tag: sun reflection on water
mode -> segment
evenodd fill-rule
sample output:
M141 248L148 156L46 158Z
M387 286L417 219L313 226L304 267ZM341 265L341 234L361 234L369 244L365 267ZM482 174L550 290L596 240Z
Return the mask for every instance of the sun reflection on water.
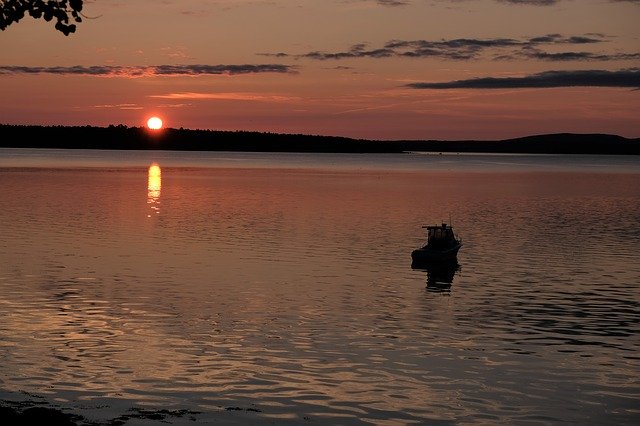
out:
M160 209L159 207L160 203L161 185L161 171L160 166L156 163L152 163L148 170L148 193L147 204L149 204L152 210L155 214L159 214ZM151 217L151 214L148 214L148 217Z

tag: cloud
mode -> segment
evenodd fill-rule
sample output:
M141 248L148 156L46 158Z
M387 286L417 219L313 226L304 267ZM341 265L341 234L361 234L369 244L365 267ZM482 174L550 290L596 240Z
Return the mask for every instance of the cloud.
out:
M288 54L283 52L273 53L262 53L258 55L280 58L289 57L296 59L331 60L340 60L356 58L384 58L395 57L418 58L435 58L449 60L466 60L475 59L489 55L489 59L500 60L524 59L548 61L589 61L634 60L640 58L640 53L622 53L608 54L596 52L579 52L571 51L550 53L543 50L545 48L564 46L581 46L596 45L608 41L607 35L595 34L565 36L561 34L548 34L541 36L521 39L507 38L482 39L474 38L431 40L391 40L382 46L371 48L365 43L356 44L344 51L332 52L314 51L298 54Z
M517 5L530 6L552 6L561 3L563 0L493 0L496 2L505 4L519 6ZM411 0L364 0L362 1L374 2L383 6L407 6L413 3ZM640 5L640 0L606 0L611 3L628 3ZM464 1L466 0L438 0L441 2L457 2Z
M408 0L376 0L377 3L383 6L405 6L409 4L411 2Z
M299 98L287 96L271 94L260 94L244 92L229 92L221 93L199 92L181 92L177 93L171 93L159 95L154 95L148 96L152 98L172 100L231 100L254 101L261 101L284 102L299 100Z
M506 3L516 5L524 5L545 6L549 6L554 5L560 2L562 0L496 0L502 3ZM640 4L640 0L608 0L609 2L614 3L627 3Z
M559 0L497 0L502 3L506 3L520 5L520 4L525 5L546 6L553 5L559 2Z
M599 54L588 52L564 52L554 53L544 52L536 49L532 49L529 51L523 52L519 55L522 57L546 61L602 61L625 60L635 60L640 59L640 53L627 53L605 54Z
M146 66L94 66L44 67L10 66L0 66L0 75L35 74L80 75L107 77L124 77L131 78L165 76L165 77L182 76L227 75L233 75L263 73L295 73L295 67L289 65L275 64L245 64L243 65L168 65Z
M341 0L342 3L363 3L374 4L379 6L390 7L401 7L410 5L412 2L412 0Z
M520 41L513 39L502 39L457 39L437 41L420 40L406 41L394 40L387 43L384 48L392 49L397 56L411 57L415 58L434 57L456 60L463 60L476 58L483 52L490 49L497 49L510 48L522 46L525 42Z
M443 82L422 82L409 84L405 86L416 89L504 89L537 88L576 87L580 86L595 87L640 88L640 67L617 71L595 70L561 71L549 71L521 77L489 77Z
M188 52L188 48L184 46L166 46L160 48L160 51L171 60L179 61L183 61L189 59L194 59Z
M506 3L514 5L522 5L545 6L550 6L561 3L561 0L496 0L501 3ZM636 4L640 5L640 0L608 0L608 2L613 3L627 3Z
M370 50L366 49L366 44L362 43L363 44L357 44L351 47L349 51L344 52L330 53L315 51L295 56L299 58L307 58L321 60L334 59L357 58L365 57L380 58L395 56L395 51L387 48L383 48Z
M522 43L531 45L538 44L587 44L600 43L605 41L605 35L601 34L593 34L581 36L572 36L566 37L560 34L555 33L553 34L549 34L542 36L530 38L527 43Z
M123 103L119 104L108 104L92 105L91 108L104 109L110 109L131 110L138 110L143 109L143 107L137 104L129 103Z

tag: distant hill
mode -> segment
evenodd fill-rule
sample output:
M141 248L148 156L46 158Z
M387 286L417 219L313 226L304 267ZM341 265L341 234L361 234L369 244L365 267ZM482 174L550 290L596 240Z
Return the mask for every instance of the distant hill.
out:
M79 126L40 126L0 125L0 147L35 148L146 150L227 151L286 152L384 153L413 151L428 152L480 152L503 153L602 154L623 154L640 155L640 139L629 139L614 135L602 134L573 134L567 133L531 136L497 141L485 141L463 140L459 141L411 140L379 141L339 137L235 131L224 131L177 129L164 129L155 133L141 127L127 127L122 125L105 127Z
M615 135L605 134L582 134L560 133L556 134L537 135L518 138L495 141L401 141L407 151L448 152L478 152L501 153L527 153L550 154L598 154L621 155L640 155L640 138L630 139Z

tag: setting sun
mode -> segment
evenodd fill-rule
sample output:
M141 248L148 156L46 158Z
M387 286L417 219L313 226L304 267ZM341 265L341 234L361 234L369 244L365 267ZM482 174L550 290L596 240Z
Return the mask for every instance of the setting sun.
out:
M149 118L147 122L147 127L150 129L154 130L158 130L162 128L163 124L162 120L158 117L154 116L154 117Z

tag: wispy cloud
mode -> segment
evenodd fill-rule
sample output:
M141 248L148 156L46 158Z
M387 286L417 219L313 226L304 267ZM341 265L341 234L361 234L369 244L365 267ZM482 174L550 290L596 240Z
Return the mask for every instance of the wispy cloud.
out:
M222 93L200 92L178 92L159 95L152 95L148 97L169 100L231 100L254 101L261 101L284 102L297 100L300 98L273 94L260 94L245 92L230 92Z
M545 6L549 6L560 3L562 0L496 0L502 3L507 3L515 5L524 5ZM608 0L609 2L614 3L627 3L640 4L640 0Z
M183 108L192 106L194 104L188 103L165 103L167 104L163 104L155 105L159 108Z
M187 59L193 59L193 57L189 55L187 47L183 46L167 46L159 48L164 55L172 60L178 60L183 61Z
M393 7L398 6L405 6L409 4L411 2L408 0L376 0L377 3L383 6L389 6Z
M549 34L541 36L521 39L511 38L495 38L491 39L473 38L433 40L391 40L381 46L375 47L370 47L365 43L355 44L347 50L335 52L315 51L298 54L290 54L282 52L274 53L260 53L260 55L278 58L290 57L296 59L331 60L340 60L358 58L385 58L394 57L417 58L435 58L449 60L467 60L485 57L495 60L527 59L532 60L555 61L589 61L634 60L640 58L640 52L622 53L611 53L578 51L550 52L543 49L552 47L557 50L560 46L581 46L596 45L608 41L607 36L600 34L565 36L561 34Z
M105 104L93 105L89 106L92 108L101 109L110 109L131 110L138 110L143 109L143 107L137 104L129 103L122 103L120 104Z
M563 0L493 0L497 2L510 5L537 6L552 6L561 3ZM406 6L411 4L412 0L363 0L365 1L374 2L383 6ZM640 0L605 0L611 3L623 3L640 4ZM441 2L457 2L464 1L466 0L438 0Z
M545 6L549 6L557 4L561 2L561 0L496 0L502 3L506 3L516 5L524 5ZM640 0L607 0L608 2L613 3L625 3L640 4Z
M497 0L502 3L506 3L518 5L527 5L544 6L548 6L553 5L557 3L561 0Z
M410 83L405 86L416 89L507 89L540 88L575 87L581 86L588 87L599 87L640 88L640 67L617 71L595 70L561 71L550 71L519 77L491 77L477 78L444 82L426 82Z
M168 65L146 66L87 66L53 67L5 66L0 66L0 75L35 74L80 75L107 77L119 77L134 78L163 76L164 77L187 76L226 75L233 75L263 73L294 73L296 67L279 64L254 64L232 65L203 65Z

